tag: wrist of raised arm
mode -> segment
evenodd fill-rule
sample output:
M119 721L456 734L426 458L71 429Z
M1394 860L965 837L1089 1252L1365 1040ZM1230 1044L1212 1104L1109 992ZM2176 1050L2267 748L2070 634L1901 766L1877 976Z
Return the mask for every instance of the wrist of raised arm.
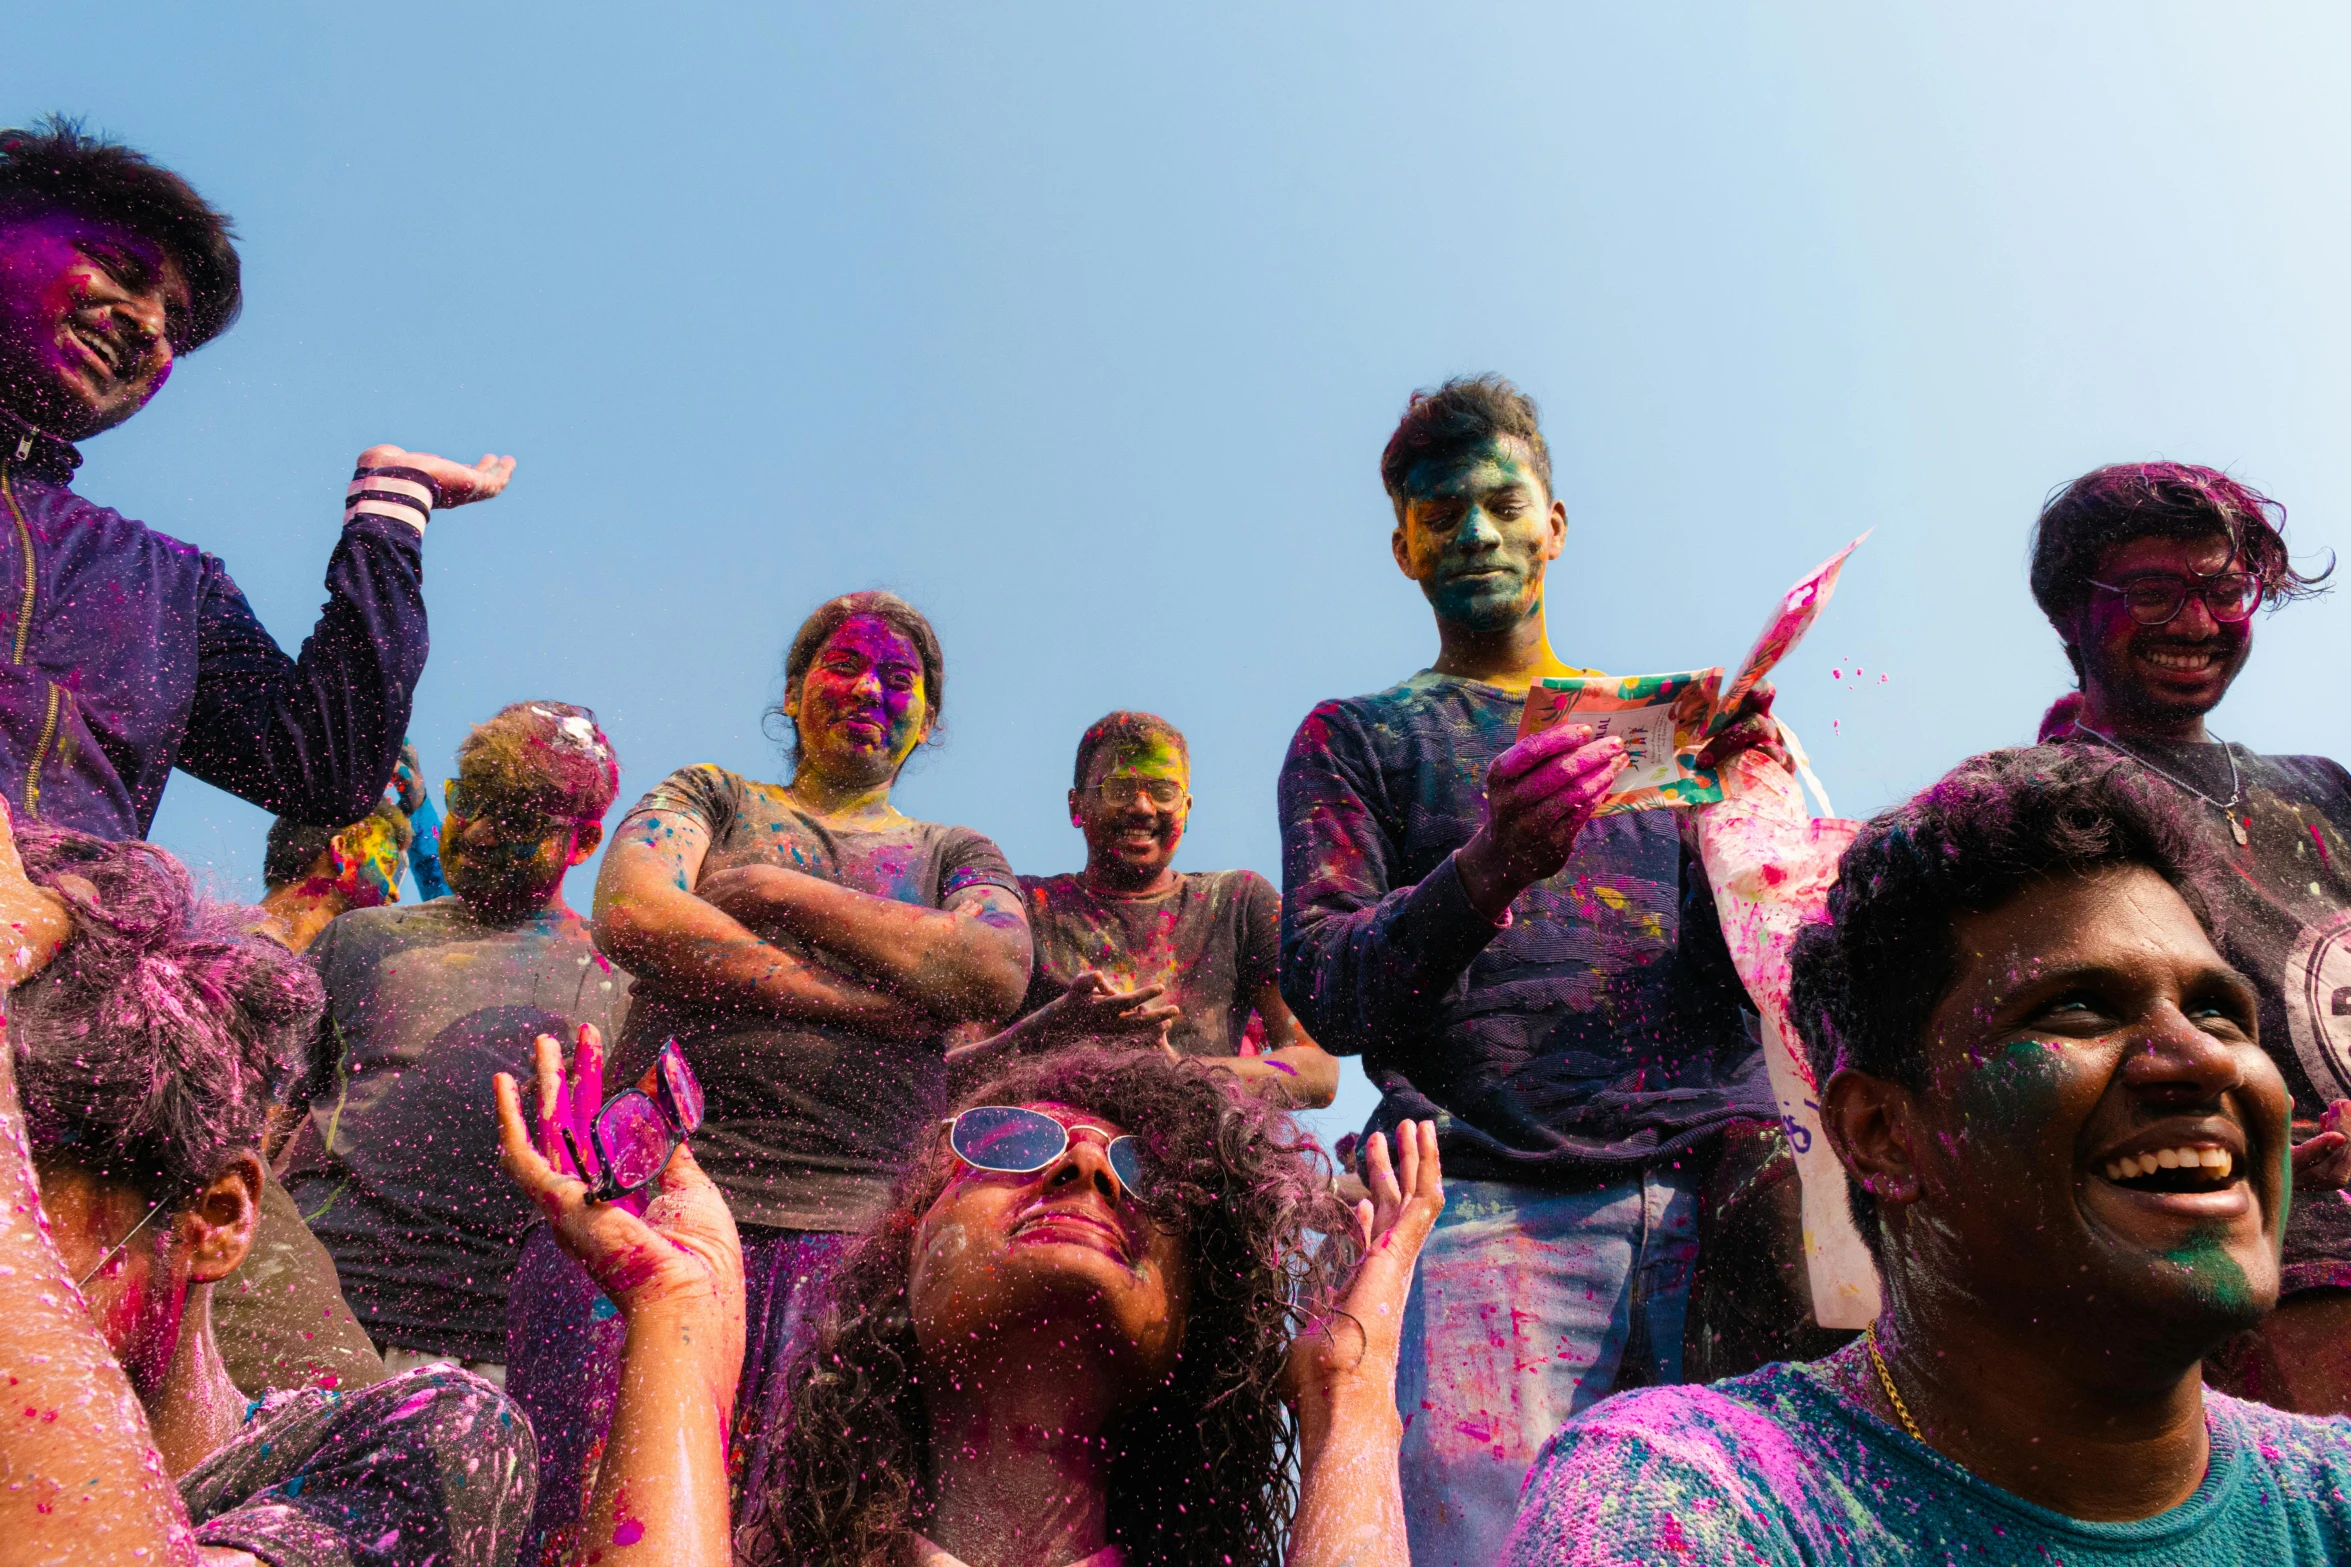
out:
M1404 1425L1394 1403L1393 1374L1380 1378L1350 1372L1310 1378L1300 1390L1297 1409L1302 1443L1310 1456L1329 1446L1335 1437L1393 1447L1400 1444Z

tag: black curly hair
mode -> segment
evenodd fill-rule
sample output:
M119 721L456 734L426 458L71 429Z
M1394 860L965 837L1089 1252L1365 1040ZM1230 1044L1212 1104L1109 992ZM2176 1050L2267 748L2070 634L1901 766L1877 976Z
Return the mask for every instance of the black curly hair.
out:
M1114 1426L1109 1531L1132 1567L1277 1567L1295 1502L1295 1423L1277 1388L1290 1344L1311 1313L1331 1302L1361 1253L1354 1217L1333 1192L1323 1152L1283 1116L1243 1093L1230 1074L1150 1052L1082 1047L1021 1063L964 1097L963 1105L1056 1102L1108 1118L1142 1140L1152 1172L1145 1213L1184 1238L1192 1288L1183 1345L1171 1378ZM918 1382L921 1363L907 1296L913 1234L957 1166L942 1138L927 1145L900 1179L890 1207L845 1256L822 1317L790 1368L790 1415L769 1485L744 1499L736 1535L739 1559L764 1567L885 1567L926 1514L927 1430Z
M85 131L80 121L52 114L27 126L0 129L0 215L52 209L122 225L153 240L172 254L189 286L190 306L186 329L175 334L172 347L179 353L191 352L229 328L242 309L241 265L230 218L206 202L185 179L132 149Z
M1842 856L1824 922L1805 927L1792 949L1791 1015L1821 1083L1845 1067L1918 1089L1926 1085L1926 1029L1959 969L1956 917L1998 908L2037 882L2120 866L2145 866L2173 885L2209 932L2212 915L2196 885L2212 864L2170 797L2153 793L2143 773L2114 754L2081 746L2054 745L1996 751L1971 758L1922 793L1866 822ZM1847 1188L1857 1226L1874 1253L1880 1243L1874 1201L1850 1181Z
M2306 573L2292 563L2284 535L2285 507L2248 484L2218 469L2176 461L2111 464L2084 474L2053 491L2040 511L2031 534L2029 587L2040 609L2063 635L2073 614L2089 601L2100 564L2111 550L2144 536L2196 540L2218 536L2228 540L2237 566L2258 581L2262 603L2269 608L2324 592L2335 565L2331 555L2324 569ZM2066 650L2078 676L2082 673L2079 652L2068 643Z
M1450 379L1436 389L1415 391L1380 457L1381 480L1400 522L1405 512L1407 479L1415 464L1433 458L1450 463L1460 463L1492 441L1515 437L1527 446L1547 495L1553 486L1551 460L1534 401L1504 377L1493 373Z

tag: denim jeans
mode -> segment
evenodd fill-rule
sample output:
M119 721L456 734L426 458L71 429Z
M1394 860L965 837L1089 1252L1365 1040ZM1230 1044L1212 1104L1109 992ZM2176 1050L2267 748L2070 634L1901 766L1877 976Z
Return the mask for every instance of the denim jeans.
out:
M1680 1381L1682 1337L1697 1244L1697 1175L1667 1166L1597 1189L1561 1190L1511 1183L1448 1179L1445 1210L1424 1249L1404 1317L1397 1394L1405 1431L1401 1456L1403 1496L1413 1567L1492 1567L1509 1535L1523 1478L1543 1443L1572 1415L1618 1389Z

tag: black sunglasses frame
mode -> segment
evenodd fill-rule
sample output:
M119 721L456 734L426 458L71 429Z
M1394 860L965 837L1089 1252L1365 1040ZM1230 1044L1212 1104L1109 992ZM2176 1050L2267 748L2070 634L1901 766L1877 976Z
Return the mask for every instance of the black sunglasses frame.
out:
M657 1181L676 1151L704 1119L698 1110L689 1122L682 1106L677 1105L667 1069L656 1071L657 1095L648 1095L634 1085L606 1101L589 1123L589 1138L598 1157L596 1178L590 1182L589 1201L605 1203L641 1190ZM613 1180L611 1149L604 1130L605 1119L614 1109L634 1099L646 1101L668 1132L667 1146L648 1177L625 1187ZM673 1060L699 1095L699 1085L674 1038L664 1045L656 1064ZM583 1180L589 1166L569 1125L558 1129Z

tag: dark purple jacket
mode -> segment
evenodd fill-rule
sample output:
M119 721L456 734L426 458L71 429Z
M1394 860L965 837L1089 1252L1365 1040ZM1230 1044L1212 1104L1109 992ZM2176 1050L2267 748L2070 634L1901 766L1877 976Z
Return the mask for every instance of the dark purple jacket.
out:
M289 658L265 630L219 560L76 495L66 486L81 458L72 445L35 433L0 410L0 790L10 811L119 840L145 836L174 766L274 813L325 825L343 825L369 814L394 771L428 645L417 530L394 519L364 515L348 523L328 565L328 603L298 659Z

